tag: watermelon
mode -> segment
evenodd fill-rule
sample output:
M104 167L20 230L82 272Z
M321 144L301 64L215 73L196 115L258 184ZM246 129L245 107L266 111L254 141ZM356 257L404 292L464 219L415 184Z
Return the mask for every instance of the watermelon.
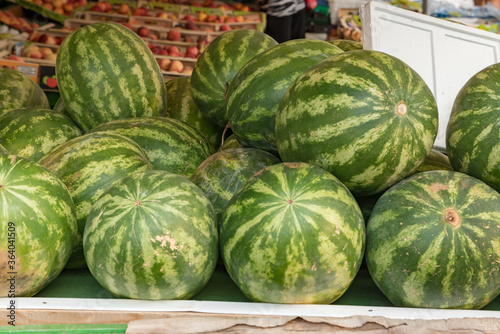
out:
M134 32L120 24L111 22L100 22L81 27L66 37L61 45L57 54L56 69L59 90L65 105L72 118L85 132L102 123L117 119L146 116L159 116L166 107L166 92L162 72L151 51L144 41Z
M225 32L211 42L197 60L191 76L191 87L192 97L202 113L207 117L216 125L222 128L226 127L227 121L225 95L228 85L243 65L256 55L278 44L272 37L256 30L246 29L237 29Z
M7 149L2 145L0 143L0 154L6 154L8 155L9 153Z
M88 217L84 233L84 248L85 256L90 272L101 285L114 295L121 298L150 299L187 299L199 291L209 280L214 270L218 256L218 237L213 208L201 190L184 177L163 171L147 171L133 174L119 181L109 188L95 203Z
M16 109L26 107L33 107L49 109L50 107L47 97L41 88L25 74L16 70L5 68L0 68L0 115L11 109Z
M459 172L441 170L419 173L398 183L385 192L374 207L367 225L367 238L366 261L371 276L378 287L395 306L435 308L457 308L480 309L494 299L500 292L500 194L480 180Z
M226 97L227 101L226 110L231 128L239 142L245 147L252 147L268 151L274 154L278 153L275 134L275 119L279 104L288 87L298 76L320 61L344 51L333 45L324 41L308 39L299 39L284 42L261 53L250 60L243 66L228 86Z
M0 296L5 297L24 297L33 296L57 277L64 267L70 257L77 233L77 228L75 207L67 188L56 176L44 167L30 160L13 155L0 154L0 196L2 203L0 211L0 218L1 222L0 235L2 239L0 250L3 254L0 265L3 269L0 274Z
M213 205L217 218L219 222L226 205L236 192L247 180L251 175L268 166L282 162L277 157L265 151L252 148L235 148L221 151L216 153L209 157L199 165L190 178L192 182L202 189Z
M82 237L87 217L93 204L99 197L106 190L116 181L133 173L152 169L149 159L141 148L131 139L113 132L97 132L83 135L72 139L63 144L58 146L41 158L39 162L57 175L68 188L76 206L76 212L79 234L71 257L66 268L85 268L85 263L82 247Z
M165 116L183 121L184 122L199 130L207 139L214 148L219 148L221 141L223 130L215 125L205 116L200 111L192 98L191 91L190 77L176 77L165 82L167 93L167 97L168 103Z
M65 106L61 96L59 96L52 110L56 112L61 113L69 117L71 117L68 112L67 108Z
M279 106L276 122L276 135L279 154L283 161L301 161L316 164L326 169L341 180L356 197L379 193L416 171L432 148L438 129L438 114L436 102L432 93L422 78L406 64L399 59L378 51L359 50L346 52L333 56L317 64L296 79L286 92Z
M363 49L363 44L360 42L352 40L340 39L330 40L329 42L344 51L348 51L361 50Z
M230 136L226 138L222 144L220 149L223 150L225 150L235 148L241 148L243 147L239 142L234 134L231 134Z
M222 256L226 268L231 278L248 298L255 301L277 303L332 303L347 290L359 269L363 258L365 243L365 226L361 212L354 198L346 187L335 177L320 167L305 163L281 163L267 167L250 177L229 202L223 214L220 229L220 240Z
M458 93L453 105L446 132L446 148L452 166L456 170L478 178L500 192L500 102L495 98L497 90L500 89L500 64L494 64L480 71L471 77Z
M422 164L417 170L416 172L421 172L435 170L445 170L454 171L450 163L448 156L433 148L429 153Z
M163 170L189 177L199 165L204 160L214 153L214 150L205 137L197 130L185 123L181 121L174 119L162 117L142 117L140 118L134 118L117 120L106 123L95 128L90 132L103 131L112 131L128 137L137 143L146 153L152 165L154 170Z
M49 109L28 108L10 110L0 116L0 143L6 147L12 154L19 155L37 162L46 154L50 152L55 147L81 135L81 131L70 118L60 113L55 112Z

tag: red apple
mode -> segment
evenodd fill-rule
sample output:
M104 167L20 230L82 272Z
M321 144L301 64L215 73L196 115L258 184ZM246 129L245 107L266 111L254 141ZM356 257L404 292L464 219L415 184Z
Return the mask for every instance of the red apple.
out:
M12 55L8 55L6 58L6 59L14 61L24 62L25 61L21 58L17 56L10 54Z
M125 15L128 15L130 11L130 6L129 8L128 4L121 4L119 8L118 9L118 13Z
M179 72L179 73L183 71L184 67L183 63L181 61L177 60L173 60L169 66L168 69L168 71L175 72Z
M65 12L72 12L74 9L74 4L72 3L67 3L63 5L63 8Z
M102 11L107 12L111 11L112 7L111 4L105 1L104 2L103 0L102 5L104 9L104 10Z
M30 52L27 55L27 57L35 59L41 59L43 58L41 52L38 50L34 50Z
M143 26L138 29L137 34L142 37L147 37L150 33L150 32L149 28Z
M190 30L198 30L198 27L195 22L191 21L188 21L185 26L185 29Z
M158 54L161 55L165 55L165 56L169 55L169 52L167 50L163 49L161 49Z
M199 51L198 47L194 46L188 46L186 50L186 57L195 58L197 58Z
M205 20L207 22L215 22L217 20L217 16L214 14L208 14L208 15Z
M171 46L169 46L168 49L169 54L175 53L179 54L180 52L179 48L177 46L173 45Z
M224 21L225 22L227 23L231 23L236 22L234 17L232 16L227 16Z
M194 22L195 20L193 16L189 14L188 14L184 16L183 20L189 21L193 21Z
M171 29L168 33L167 35L167 39L173 41L179 41L181 39L181 35L180 31L175 29Z
M158 63L160 67L163 71L167 71L168 70L170 66L172 61L170 59L166 58L162 58L158 60Z
M156 55L160 54L161 50L163 50L162 48L158 46L154 46L151 50L153 54L157 54Z
M227 24L222 24L220 27L220 31L227 31L231 30L231 27Z
M146 37L152 38L150 39L157 40L158 38L158 36L152 33L151 33Z

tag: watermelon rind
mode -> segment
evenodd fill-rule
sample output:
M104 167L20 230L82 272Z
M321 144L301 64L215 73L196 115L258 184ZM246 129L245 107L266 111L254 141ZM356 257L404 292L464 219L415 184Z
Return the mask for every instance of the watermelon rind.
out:
M86 261L93 276L101 285L114 295L121 298L148 299L187 299L199 291L208 281L212 275L218 258L218 235L212 206L201 190L184 177L163 171L147 171L133 174L117 182L104 193L94 204L88 218L84 233L84 249Z
M75 206L67 188L58 177L44 167L28 159L13 155L0 154L0 197L2 203L0 207L0 218L1 222L0 235L2 239L0 250L4 255L1 260L0 265L3 269L0 274L0 296L11 298L33 296L50 283L60 274L70 257L77 235L77 228Z
M363 258L365 243L365 226L362 215L354 198L346 187L334 176L318 166L304 163L280 163L263 169L252 176L231 199L223 214L220 229L220 240L222 256L227 271L232 279L244 294L253 301L274 303L329 304L341 296L351 284L359 269Z
M431 308L451 308L480 309L496 298L500 291L500 194L480 180L459 172L440 170L419 173L402 181L388 189L380 198L374 207L367 225L367 238L366 261L371 276L378 287L395 306Z

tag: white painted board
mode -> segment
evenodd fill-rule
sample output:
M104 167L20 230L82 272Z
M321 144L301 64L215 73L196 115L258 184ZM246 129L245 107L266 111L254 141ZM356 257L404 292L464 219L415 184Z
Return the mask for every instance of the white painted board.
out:
M439 129L435 145L444 148L446 143L446 128L454 101L459 91L472 76L487 66L500 62L500 35L441 19L395 7L388 4L372 1L361 7L361 15L363 30L363 45L364 49L381 51L401 59L421 75L433 93L437 103L439 112Z

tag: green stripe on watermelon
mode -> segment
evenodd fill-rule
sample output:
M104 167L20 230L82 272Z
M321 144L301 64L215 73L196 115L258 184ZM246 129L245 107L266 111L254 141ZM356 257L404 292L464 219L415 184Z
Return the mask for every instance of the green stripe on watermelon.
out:
M352 40L338 39L333 40L328 42L338 47L344 51L348 51L361 50L363 49L363 44L359 42Z
M179 77L166 81L167 98L168 102L166 112L166 116L183 121L197 129L207 138L209 142L214 148L218 148L221 142L223 130L212 123L207 117L202 114L193 99L191 93L190 77Z
M256 30L246 29L238 29L223 33L211 42L197 60L191 76L191 86L192 96L196 104L202 113L208 117L213 123L222 128L226 126L227 122L227 118L225 106L225 93L228 85L243 65L256 55L278 44L277 42L268 35Z
M0 143L0 154L8 154L6 155L10 154L6 148L2 145Z
M378 51L361 50L341 53L319 63L299 77L289 88L281 101L276 119L276 134L279 153L283 161L302 161L316 164L328 170L342 181L355 196L365 196L381 192L416 170L430 151L437 135L438 121L437 105L431 91L419 75L401 60Z
M71 139L82 135L81 130L66 116L48 109L28 108L10 110L0 116L0 143L6 147L13 154L18 155L31 160L37 161L57 146L66 142Z
M200 189L184 177L163 171L148 171L136 173L117 182L104 193L95 203L89 215L84 232L84 248L86 261L92 274L98 282L115 296L140 299L186 299L191 297L207 283L213 273L218 257L218 238L213 207Z
M0 154L0 219L1 223L0 234L1 240L0 251L2 255L0 265L3 269L0 274L0 295L4 298L15 293L15 297L32 296L55 279L62 270L70 257L77 233L76 213L74 204L68 190L58 177L42 166L27 159L11 155Z
M220 221L221 216L229 201L237 191L247 180L253 174L266 167L281 162L277 157L265 151L251 148L237 148L220 151L214 154L201 163L189 179L207 194L206 195L213 205L217 217L217 221Z
M331 44L321 40L299 39L285 42L271 48L259 54L246 63L240 70L228 86L226 97L227 101L226 110L231 128L237 139L245 147L252 147L268 151L274 154L279 153L276 146L275 125L275 119L279 104L287 89L298 76L320 61L344 51Z
M205 137L197 130L184 122L174 119L163 117L143 117L139 118L123 119L109 122L95 128L90 132L103 131L112 131L128 137L134 141L146 152L152 165L154 170L163 170L188 177L192 174L197 167L201 163L212 154L214 150Z
M47 97L41 88L25 74L19 71L5 68L0 68L0 115L9 110L27 107L35 107L49 109L50 107Z
M451 164L455 170L468 174L482 180L500 192L500 101L496 99L496 93L500 87L500 64L494 64L480 71L470 78L459 92L454 102L446 133L446 147Z
M385 192L374 207L367 225L367 245L366 260L371 276L380 289L394 305L401 306L435 308L482 308L496 297L500 291L500 194L479 180L458 172L446 171L431 171L417 174L398 183Z
M96 132L77 137L57 147L40 159L40 163L56 174L68 188L75 203L79 235L73 254L67 266L69 268L84 268L85 264L82 248L82 237L87 217L93 204L99 197L106 190L116 181L133 173L152 169L149 159L141 148L131 139L113 132Z
M303 163L283 163L268 167L253 175L230 201L223 215L220 230L220 239L222 256L229 275L247 297L255 301L278 303L332 303L347 290L359 269L363 257L365 241L365 227L361 213L355 199L344 185L335 177L320 167Z
M75 31L65 38L59 49L57 57L56 68L59 89L64 102L72 118L83 130L87 131L100 124L116 119L147 116L159 116L166 107L166 92L162 73L152 53L146 44L137 34L120 24L109 22L103 22L84 26Z

